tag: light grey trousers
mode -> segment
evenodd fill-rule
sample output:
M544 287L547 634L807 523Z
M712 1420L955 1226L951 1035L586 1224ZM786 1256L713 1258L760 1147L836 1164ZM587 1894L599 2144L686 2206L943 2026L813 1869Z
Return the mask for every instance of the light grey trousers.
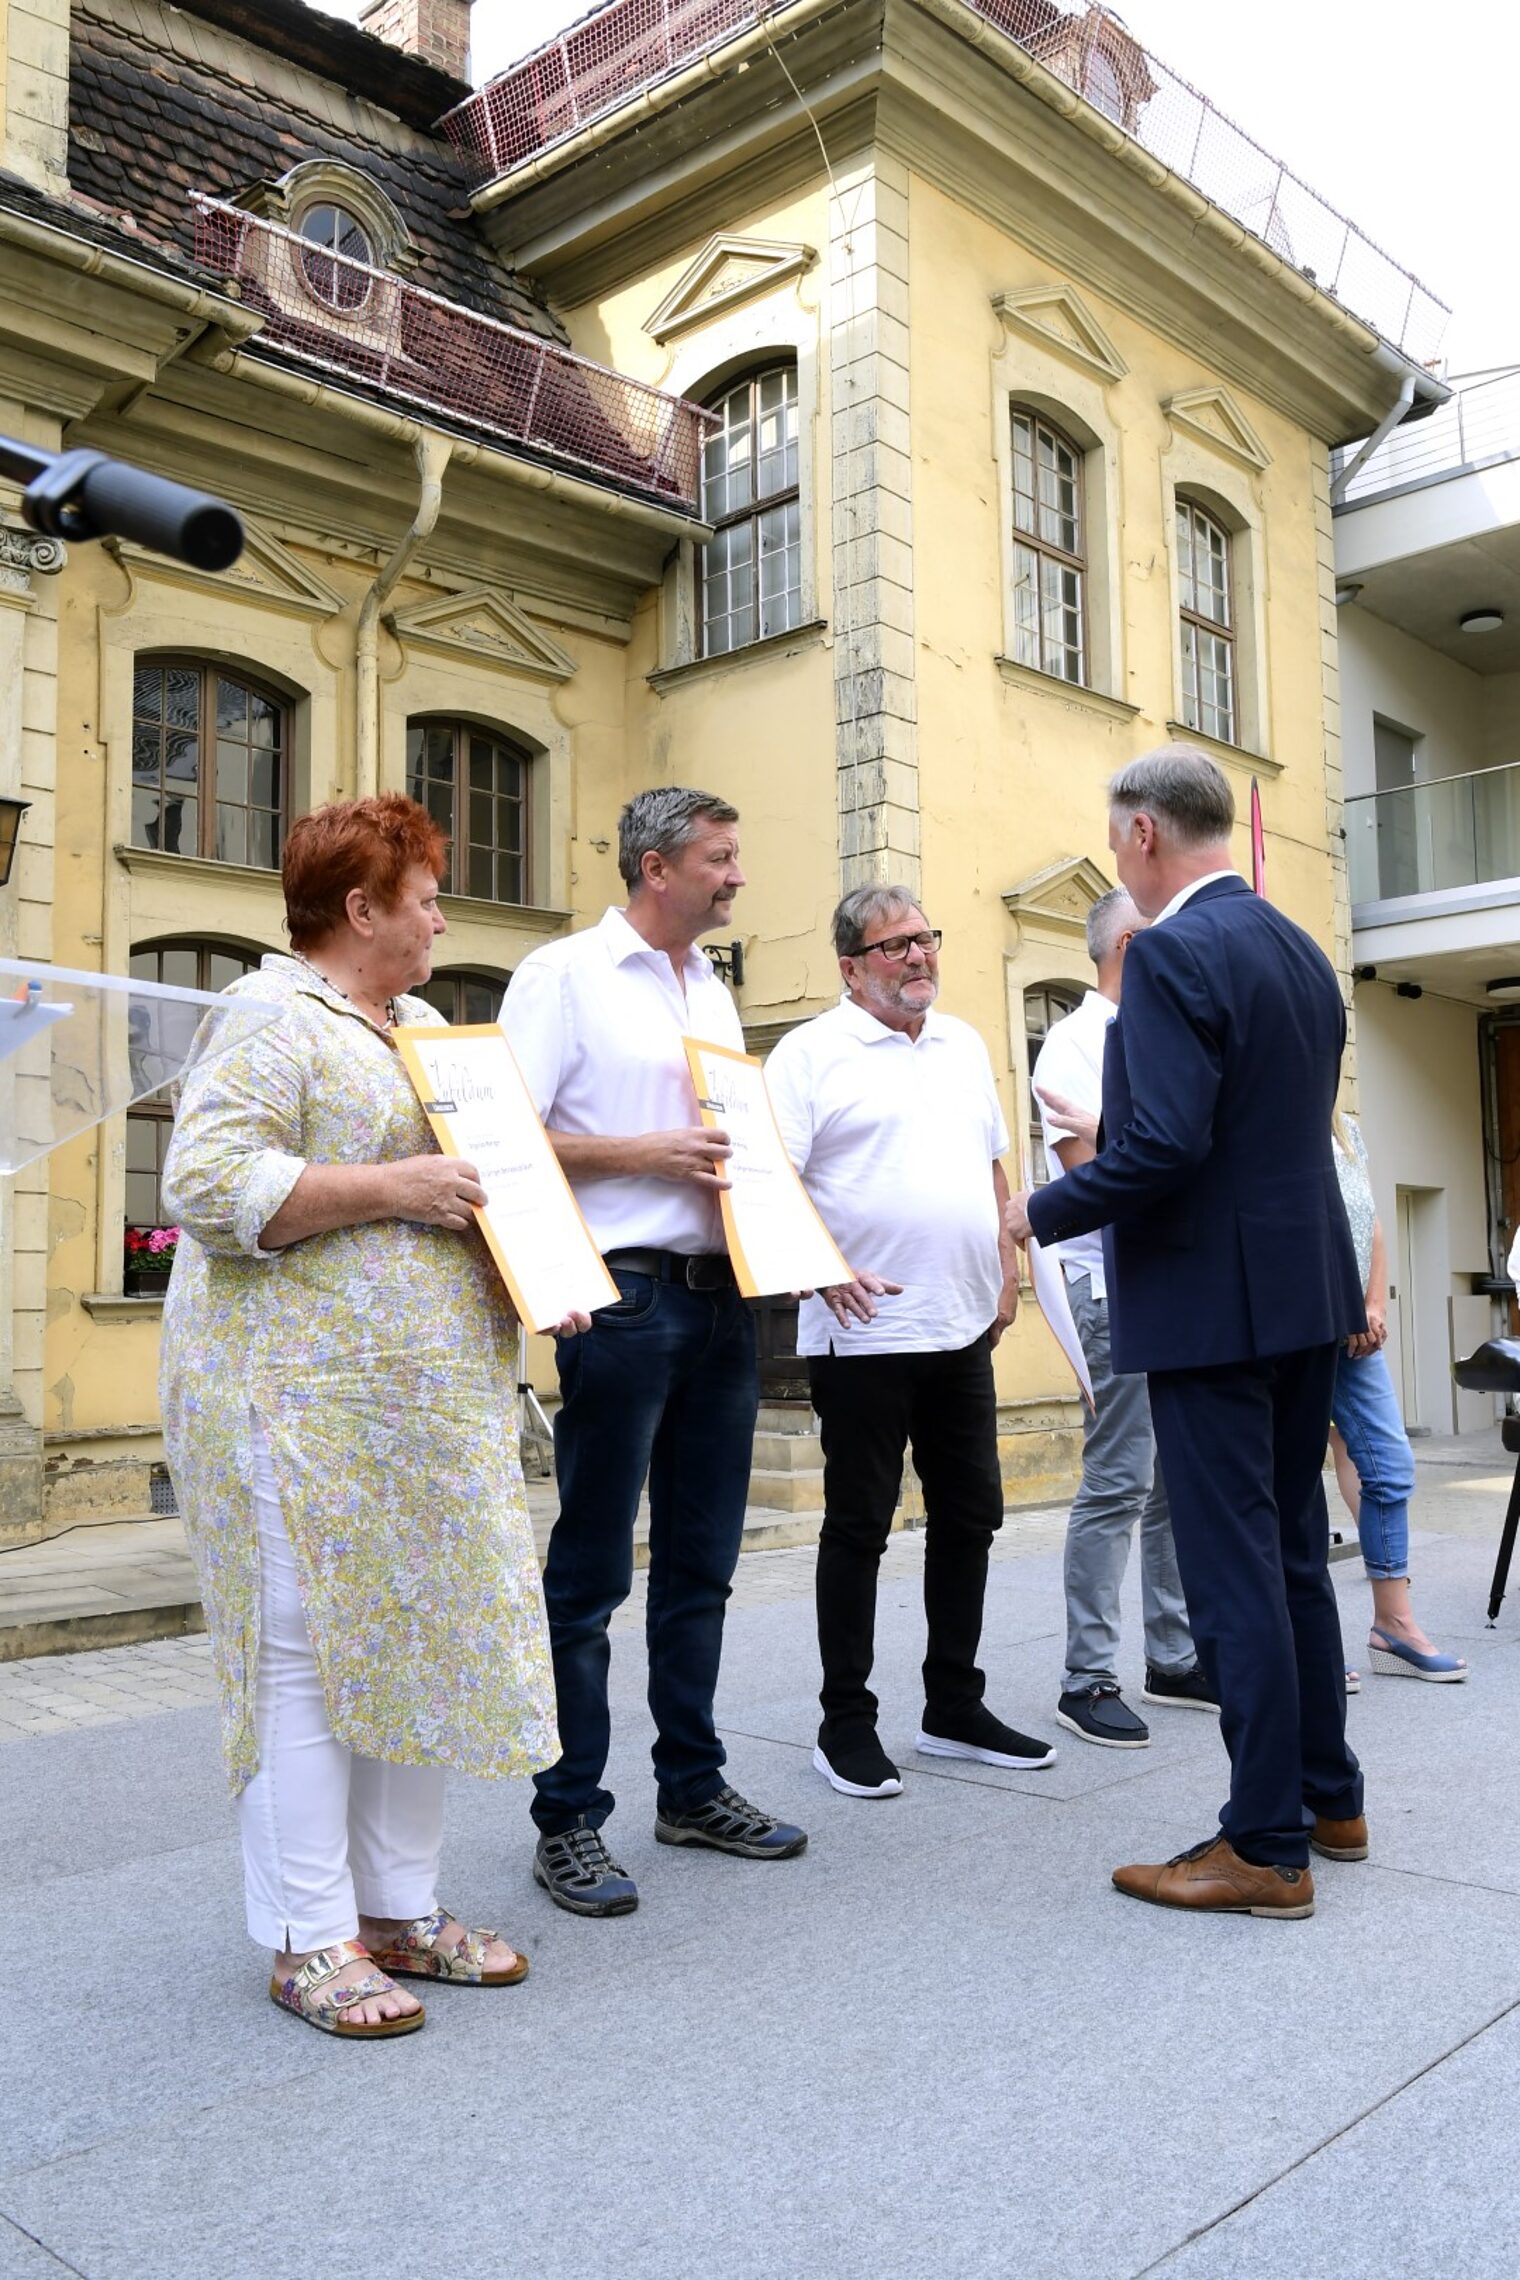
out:
M1085 1417L1082 1484L1071 1509L1066 1540L1064 1572L1067 1615L1066 1692L1116 1678L1121 1586L1137 1519L1140 1525L1142 1610L1147 1664L1173 1674L1192 1670L1196 1660L1176 1558L1165 1486L1156 1462L1146 1380L1142 1374L1114 1375L1111 1366L1107 1301L1094 1298L1089 1276L1068 1277L1068 1295L1092 1380L1098 1414Z

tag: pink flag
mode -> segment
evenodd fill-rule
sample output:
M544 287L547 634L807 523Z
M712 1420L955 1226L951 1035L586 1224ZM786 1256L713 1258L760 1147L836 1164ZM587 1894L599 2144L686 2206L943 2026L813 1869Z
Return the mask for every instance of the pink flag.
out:
M1264 897L1266 892L1266 863L1263 819L1258 781L1253 777L1251 785L1250 818L1252 866L1252 884L1255 892Z

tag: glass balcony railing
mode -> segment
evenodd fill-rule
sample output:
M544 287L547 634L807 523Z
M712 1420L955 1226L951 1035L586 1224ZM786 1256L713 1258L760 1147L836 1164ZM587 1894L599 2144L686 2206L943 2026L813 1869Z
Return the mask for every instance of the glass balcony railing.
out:
M1349 799L1345 807L1350 894L1353 905L1461 888L1486 882L1520 878L1520 762Z

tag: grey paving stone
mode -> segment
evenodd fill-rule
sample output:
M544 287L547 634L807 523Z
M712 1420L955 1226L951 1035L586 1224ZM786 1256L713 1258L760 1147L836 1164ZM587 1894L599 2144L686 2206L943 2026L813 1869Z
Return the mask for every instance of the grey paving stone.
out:
M0 2280L61 2280L74 2269L61 2261L42 2245L34 2241L5 2218L0 2215Z
M1160 2280L1216 2280L1221 2273L1256 2280L1291 2272L1301 2280L1346 2280L1346 2275L1377 2274L1385 2280L1428 2280L1431 2274L1461 2273L1469 2280L1511 2280L1520 2266L1520 2214L1513 2191L1514 2118L1520 2095L1520 2020L1512 2011L1430 2073L1415 2080L1232 2216L1154 2268Z
M1508 2148L1520 2055L1485 2024L1520 1997L1520 1880L1504 1834L1517 1803L1501 1740L1520 1706L1520 1608L1493 1634L1480 1623L1492 1539L1474 1533L1424 1547L1416 1603L1443 1640L1466 1621L1475 1678L1461 1690L1376 1681L1349 1707L1373 1788L1374 1862L1317 1868L1320 1912L1301 1925L1191 1918L1125 1902L1108 1882L1117 1861L1165 1856L1207 1832L1224 1791L1223 1756L1212 1720L1157 1712L1152 1752L1099 1752L1061 1737L1076 1783L905 1759L905 1795L871 1806L835 1797L810 1769L816 1676L807 1593L733 1609L722 1701L735 1780L812 1833L800 1861L754 1865L655 1845L641 1642L624 1633L614 1651L613 1843L644 1893L637 1915L604 1925L566 1918L531 1885L527 1784L451 1784L443 1893L474 1922L499 1922L533 1959L526 1986L506 1992L432 1989L425 2033L390 2046L342 2047L275 2013L241 1919L237 1844L208 1708L148 1717L0 1751L1 1871L28 1923L45 1921L70 1969L28 1976L26 2003L0 2012L1 2210L88 2280L415 2280L416 2274L799 2280L1134 2280L1154 2267L1202 2280L1306 2271L1327 2206L1337 2213L1335 2280L1415 2269L1380 2250L1373 2211L1397 2214L1400 2242L1461 2251L1430 2270L1512 2271L1519 2192ZM1039 1732L1052 1678L1052 1639L1023 1631L1059 1595L1057 1554L995 1563L989 1603L1002 1713ZM922 1619L911 1574L883 1594L884 1738L912 1742ZM336 2121L385 2189L324 2200L305 2189ZM169 1928L174 1942L172 2000L131 1969ZM1365 1583L1338 1578L1350 1639L1367 1614ZM1489 2234L1458 2207L1462 2182L1488 2197Z

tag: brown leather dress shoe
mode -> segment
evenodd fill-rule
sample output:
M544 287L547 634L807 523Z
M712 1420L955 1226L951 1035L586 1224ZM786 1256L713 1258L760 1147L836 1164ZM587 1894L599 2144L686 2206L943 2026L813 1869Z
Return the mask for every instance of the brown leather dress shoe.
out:
M1315 1907L1312 1873L1306 1868L1255 1865L1241 1858L1222 1835L1199 1844L1164 1864L1127 1866L1113 1871L1113 1884L1125 1894L1157 1905L1211 1912L1244 1913L1259 1917L1294 1919L1312 1916Z
M1365 1817L1359 1816L1339 1820L1317 1815L1309 1841L1311 1850L1327 1859L1350 1862L1366 1860L1369 1854L1368 1829Z

